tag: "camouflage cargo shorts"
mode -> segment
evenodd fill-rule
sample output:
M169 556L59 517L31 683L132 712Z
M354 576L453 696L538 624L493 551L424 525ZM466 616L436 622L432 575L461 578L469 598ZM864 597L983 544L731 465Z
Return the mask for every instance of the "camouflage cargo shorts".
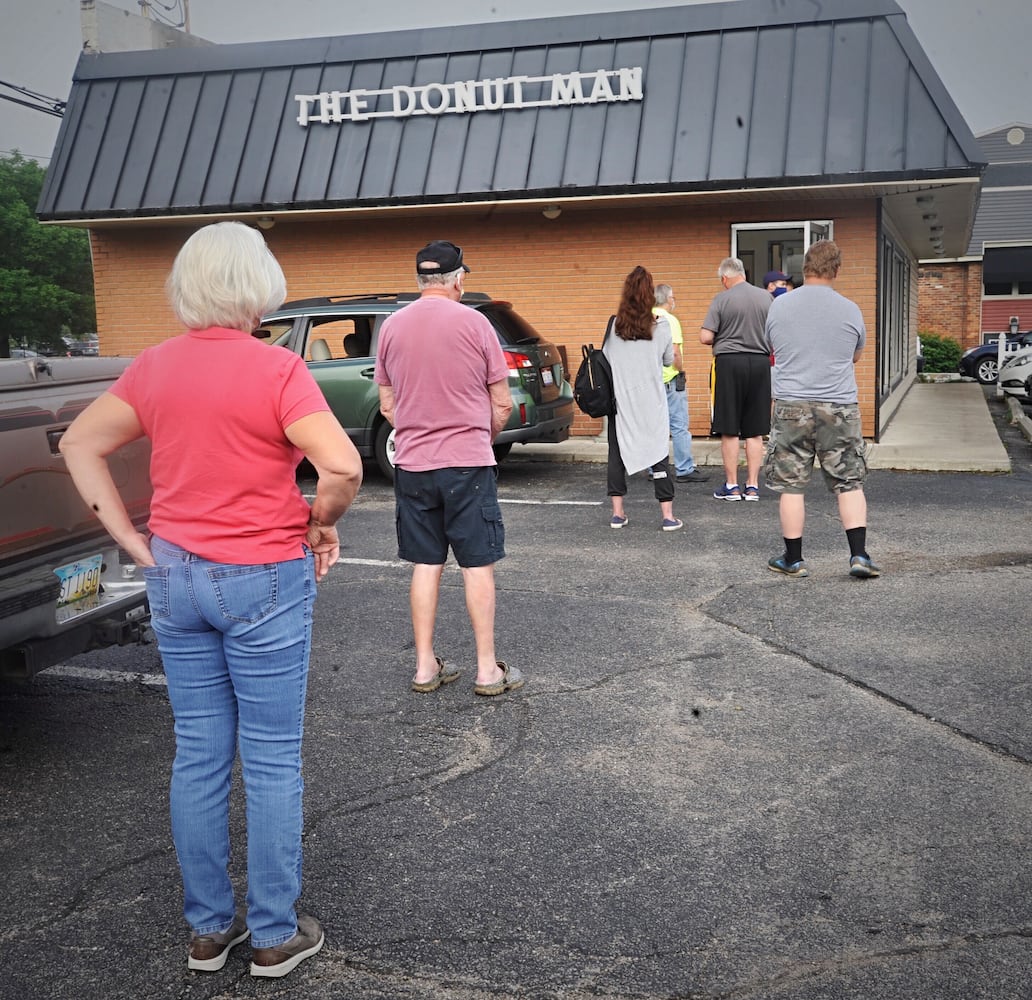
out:
M860 413L858 404L784 400L775 402L773 420L765 457L766 484L771 490L787 493L803 493L810 480L815 459L820 462L825 483L829 491L840 493L862 488L867 474L866 447L862 434Z

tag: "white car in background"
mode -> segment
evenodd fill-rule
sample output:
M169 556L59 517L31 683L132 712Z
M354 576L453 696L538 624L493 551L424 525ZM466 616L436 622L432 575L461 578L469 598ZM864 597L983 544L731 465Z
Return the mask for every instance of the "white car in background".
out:
M1028 386L1032 373L1032 347L1026 347L1017 351L1006 359L999 372L998 381L1001 388L1009 395L1023 397L1028 395Z

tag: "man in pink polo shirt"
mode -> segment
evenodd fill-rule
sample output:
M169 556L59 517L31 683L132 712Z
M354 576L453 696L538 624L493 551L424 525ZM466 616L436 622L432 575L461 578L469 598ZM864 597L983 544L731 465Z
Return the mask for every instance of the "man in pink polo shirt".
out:
M494 564L504 556L504 530L496 489L496 465L491 442L507 422L512 408L507 365L493 327L481 313L460 304L466 267L460 248L447 241L433 241L417 253L416 268L420 298L386 319L378 343L375 379L379 386L380 410L396 430L395 485L399 557L413 563L410 598L416 654L412 691L428 693L457 678L460 671L434 654L433 639L440 583L449 547L462 570L466 600L477 649L476 695L495 696L523 686L522 672L495 658L494 637L495 597Z

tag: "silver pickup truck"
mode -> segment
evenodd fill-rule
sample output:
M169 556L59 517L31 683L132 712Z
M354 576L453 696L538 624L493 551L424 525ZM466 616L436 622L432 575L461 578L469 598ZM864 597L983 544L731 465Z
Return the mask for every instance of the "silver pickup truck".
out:
M145 639L150 615L142 575L112 540L77 493L57 446L62 434L77 414L113 383L130 362L128 358L39 358L0 360L0 677L22 679L87 649ZM143 530L148 517L151 492L148 442L142 438L108 457L114 478L134 523Z

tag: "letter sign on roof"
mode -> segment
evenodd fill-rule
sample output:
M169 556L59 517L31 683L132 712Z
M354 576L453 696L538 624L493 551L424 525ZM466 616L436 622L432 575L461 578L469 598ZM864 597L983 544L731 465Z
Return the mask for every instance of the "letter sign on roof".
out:
M379 90L326 91L318 94L293 95L298 107L297 123L305 127L311 124L339 124L346 121L359 122L374 118L470 113L484 111L636 101L643 101L642 67L552 74L547 76L518 76L447 83L431 83L417 86L399 85Z

